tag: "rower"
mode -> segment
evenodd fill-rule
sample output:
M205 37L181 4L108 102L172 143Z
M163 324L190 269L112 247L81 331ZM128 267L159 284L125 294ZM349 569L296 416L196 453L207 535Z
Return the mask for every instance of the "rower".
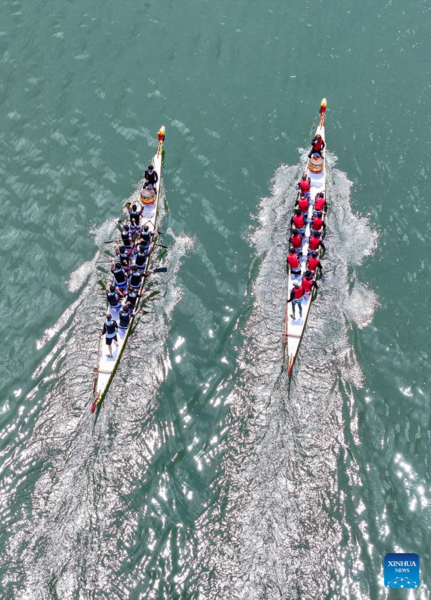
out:
M304 289L299 282L295 281L292 288L290 298L287 302L288 303L292 302L292 312L291 317L296 321L295 312L295 307L298 306L299 312L299 316L302 317L302 302L304 295Z
M114 342L118 348L118 341L117 334L118 326L117 321L113 320L112 316L109 312L106 317L106 321L104 324L101 336L106 335L106 343L108 347L109 353L107 356L109 358L113 358L112 349L112 342Z
M136 204L133 204L131 210L129 211L130 223L130 232L133 238L136 234L140 235L140 218L144 208L142 207L139 211Z
M302 237L298 231L297 229L293 229L292 232L291 239L290 237L290 242L292 246L295 250L297 254L301 254L300 253L302 249Z
M135 289L129 288L128 287L127 295L126 297L124 306L128 307L129 312L132 312L134 309L138 298L142 297L143 293L138 293Z
M124 246L126 250L132 250L133 248L133 240L130 231L129 225L125 224L123 227L121 234L122 241Z
M309 254L314 251L319 251L321 247L325 252L325 247L323 243L320 238L320 233L316 232L316 233L312 234L309 239Z
M144 178L143 189L147 189L149 188L155 191L157 191L155 187L158 181L158 175L156 171L154 169L153 165L149 165L147 170L145 171Z
M139 269L137 270L143 270L145 267L147 259L150 253L149 253L144 244L140 244L138 248L138 252L136 256L135 262L135 266Z
M143 275L138 269L136 265L133 265L131 268L132 272L128 282L129 288L136 289L134 290L139 290L141 286L142 282Z
M311 294L313 288L318 289L318 286L315 280L314 280L312 272L309 270L307 270L302 280L302 286L304 290L304 296L308 298Z
M321 274L322 271L322 266L319 260L318 253L317 251L312 251L311 255L308 260L307 265L307 269L313 273L317 274L317 270L318 268Z
M301 268L298 257L297 255L294 247L290 247L289 253L287 257L287 262L290 268L291 275L293 276L300 275L301 273Z
M126 249L124 245L120 245L116 250L117 257L119 261L123 264L125 261L127 265L128 263L129 265L130 258L132 251L132 249Z
M118 313L118 317L119 321L118 326L119 329L126 329L128 328L130 323L130 319L132 318L131 312L129 310L128 304L124 305L126 306L122 306L120 312Z
M117 293L115 285L112 285L108 288L107 286L106 290L107 300L109 305L111 309L117 309L121 307L120 298L119 294Z
M313 216L317 215L318 212L322 212L327 210L327 204L323 192L321 192L316 195L314 205Z
M305 221L300 208L299 208L297 209L296 209L293 216L291 220L291 225L293 224L296 229L298 230L301 235L303 235L305 231Z
M308 198L310 194L311 184L311 179L306 175L308 174L304 173L301 180L298 184L299 190L298 194L300 195L305 194Z
M317 232L322 233L326 230L326 226L322 218L322 214L321 212L317 212L311 224L311 235L312 235Z
M321 135L320 134L316 134L313 139L311 143L312 148L311 149L308 155L310 159L313 154L317 154L319 158L320 157L323 158L322 152L325 147L325 143Z
M300 194L300 195L297 201L297 205L301 212L302 216L306 219L308 215L309 201L306 195Z
M154 235L154 233L149 231L149 227L148 225L144 225L143 230L141 233L141 242L147 246L147 248L150 244Z
M111 271L113 274L116 288L120 291L120 295L123 295L123 293L126 289L127 285L127 280L126 275L122 267L120 262L117 262L111 266Z

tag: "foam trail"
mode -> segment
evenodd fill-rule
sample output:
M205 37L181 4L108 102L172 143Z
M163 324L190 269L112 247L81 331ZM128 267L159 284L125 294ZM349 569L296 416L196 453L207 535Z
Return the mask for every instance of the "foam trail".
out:
M364 284L358 282L356 267L375 249L376 237L367 220L353 213L350 204L350 183L345 174L335 168L335 158L329 154L328 198L330 202L325 243L327 251L323 264L325 277L312 308L290 383L282 363L282 334L287 290L285 264L287 249L287 232L296 193L295 186L301 175L301 166L281 166L275 173L271 196L262 200L258 216L259 224L251 240L256 249L257 276L253 284L254 301L251 315L244 328L244 342L238 365L237 383L226 400L232 404L231 447L227 447L224 469L227 474L221 485L229 501L222 534L202 546L195 568L201 563L211 576L207 581L207 598L229 597L250 600L268 598L299 599L324 598L335 585L331 580L332 573L341 571L337 552L342 538L342 501L339 488L337 462L343 443L344 414L343 405L352 403L352 386L363 386L363 375L349 335L353 328L363 327L370 323L377 305L376 295ZM369 594L352 585L344 597L369 598ZM360 547L351 543L353 566L361 568ZM351 480L359 478L356 462L351 464ZM357 415L352 409L349 426L355 431ZM206 514L201 526L210 519Z
M41 471L33 488L27 492L30 510L16 515L5 499L0 512L3 521L8 523L10 536L6 545L11 567L8 588L17 600L52 597L52 589L63 600L72 600L84 580L89 590L112 589L119 585L113 572L128 558L127 542L132 531L138 527L141 509L127 505L126 497L133 492L157 440L156 432L150 431L142 439L142 424L157 407L157 394L170 369L166 344L171 326L172 313L182 294L177 275L185 256L194 245L188 236L176 236L168 229L170 251L160 258L157 266L167 265L168 273L150 277L149 287L161 291L149 308L151 314L142 315L125 351L123 359L97 420L90 412L94 361L96 357L97 342L106 308L97 283L100 274L93 269L88 274L88 281L73 304L45 334L37 344L41 351L50 340L54 345L34 373L38 385L26 395L32 404L31 413L36 412L31 431L26 428L27 419L7 449L22 484L29 479L29 473L35 470ZM107 222L94 233L100 244L112 234L112 222ZM0 490L6 499L14 499L6 480ZM161 221L168 211L162 198L159 216ZM109 535L114 522L119 536ZM116 510L126 515L120 524ZM118 549L118 539L125 541L122 549ZM86 557L83 565L80 557Z

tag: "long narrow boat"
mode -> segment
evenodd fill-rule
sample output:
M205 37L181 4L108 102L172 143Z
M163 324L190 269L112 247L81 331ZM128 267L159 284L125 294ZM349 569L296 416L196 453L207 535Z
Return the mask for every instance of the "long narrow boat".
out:
M301 271L301 275L295 276L289 272L288 277L288 298L289 300L294 281L301 281L302 277L306 270L306 266L308 255L308 249L310 234L310 226L313 216L313 209L315 196L322 191L326 195L326 159L316 159L313 157L308 159L304 173L310 178L311 189L310 190L310 202L308 210L308 216L306 228L303 240L302 253L300 257ZM285 318L285 325L283 334L284 354L283 360L285 361L287 356L287 367L288 375L290 375L297 354L307 321L313 297L313 293L311 296L302 300L302 317L294 319L291 313L291 305L286 303ZM320 120L315 135L320 134L326 145L325 132L326 99L323 99L320 108ZM326 157L326 149L323 156Z
M136 317L132 316L128 328L124 330L119 329L117 334L118 342L118 346L113 345L113 356L111 359L107 354L107 348L104 337L99 339L97 366L94 371L93 400L91 409L93 413L100 406L104 399L114 377L131 332L133 329ZM140 199L133 202L139 204L143 210L141 217L141 225L148 225L150 233L155 233L156 229L159 203L162 184L163 146L165 135L165 128L163 125L158 133L158 145L156 153L153 158L152 163L159 177L156 194L145 197L141 194ZM109 307L109 310L112 315L113 319L117 319L120 308L116 309ZM143 276L140 293L142 293L146 284L146 278ZM144 271L148 271L151 254L147 259ZM139 297L136 303L136 308L138 308L141 300Z

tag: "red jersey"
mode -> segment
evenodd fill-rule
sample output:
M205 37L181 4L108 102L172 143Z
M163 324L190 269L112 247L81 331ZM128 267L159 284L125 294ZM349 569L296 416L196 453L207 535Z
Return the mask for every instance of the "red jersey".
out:
M298 269L300 265L299 266L299 261L297 256L295 252L294 254L289 254L287 258L287 261L291 269Z

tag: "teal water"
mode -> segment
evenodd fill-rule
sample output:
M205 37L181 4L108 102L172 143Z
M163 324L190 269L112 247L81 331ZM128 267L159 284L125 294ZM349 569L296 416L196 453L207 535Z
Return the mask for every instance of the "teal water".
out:
M1 469L0 596L8 599L239 598L361 599L430 597L429 350L429 240L428 197L430 3L320 2L164 2L34 2L4 1L0 9L0 95L2 122L0 137L0 213L2 225ZM156 130L165 123L167 130L162 221L170 251L158 260L169 267L168 275L152 281L162 293L132 339L97 423L90 414L92 374L104 308L96 268L106 241L112 239L122 201L133 194L154 151ZM285 289L285 235L296 185L322 97L328 98L327 129L330 198L325 279L312 312L290 385L281 367ZM421 559L421 590L388 593L383 586L383 555L394 551L417 552Z

